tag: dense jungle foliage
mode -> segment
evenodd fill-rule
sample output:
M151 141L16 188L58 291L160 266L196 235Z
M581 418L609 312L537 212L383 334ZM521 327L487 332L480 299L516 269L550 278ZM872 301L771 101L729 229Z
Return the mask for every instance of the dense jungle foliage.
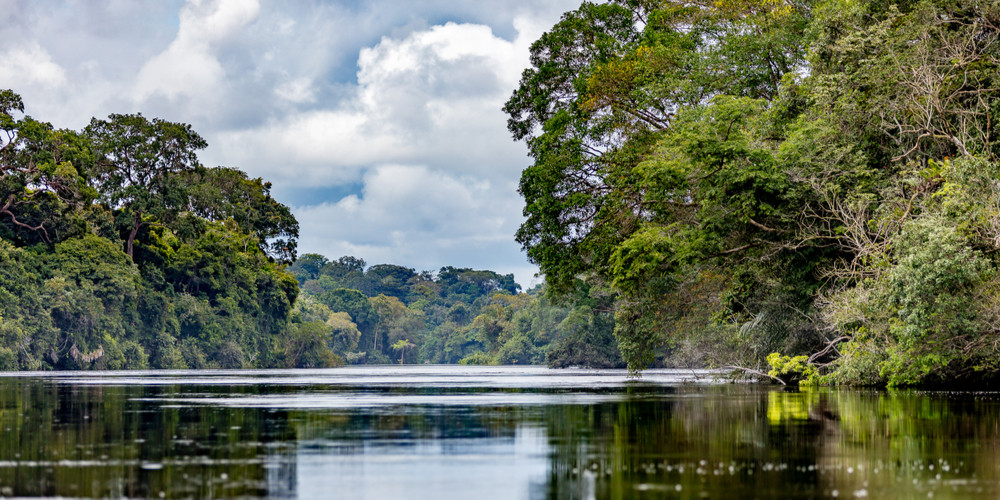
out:
M570 307L552 304L540 287L523 294L511 274L500 275L492 271L445 267L434 273L386 264L367 266L364 260L349 255L332 261L318 254L305 254L288 269L298 279L302 291L293 318L302 331L315 332L314 339L333 337L331 345L333 353L351 363L389 363L548 364L556 367L575 365L602 367L625 366L614 341L610 294L597 289L589 290ZM304 357L297 364L310 364Z
M1000 110L1000 5L989 0L613 0L607 3L584 2L532 45L530 67L505 106L512 135L526 142L533 164L521 175L526 221L515 236L547 278L544 292L521 293L510 275L446 267L435 273L308 254L296 262L297 223L288 209L270 196L270 184L229 167L207 168L196 159L205 141L186 125L135 115L112 115L79 131L60 130L26 115L18 94L0 91L0 369L327 366L348 362L427 362L583 364L641 369L652 364L694 366L741 365L791 381L900 386L997 381L1000 369L1000 148L994 142Z
M204 140L188 126L137 115L110 115L106 120L94 119L82 131L62 130L23 114L24 105L17 93L7 90L0 92L0 326L0 370L179 368L278 366L286 364L281 347L296 330L288 320L299 290L296 281L284 268L294 259L299 226L287 207L270 197L270 184L232 168L206 168L197 161L197 151L207 146Z
M0 370L184 368L323 367L352 363L538 363L622 366L613 336L609 301L599 293L570 307L554 306L540 293L523 294L511 275L447 267L434 274L386 264L367 267L364 261L350 256L333 261L312 253L301 257L295 264L298 224L288 208L270 197L270 184L231 168L205 168L196 155L207 143L188 126L138 115L112 115L105 120L94 119L83 131L60 130L24 114L21 98L10 90L0 92L0 343Z
M505 107L513 137L525 141L534 164L524 171L520 186L527 218L516 237L547 277L549 289L571 303L581 287L603 287L612 291L616 338L630 369L678 356L710 365L738 364L764 371L769 353L774 373L850 384L911 385L995 380L1000 370L1000 153L996 125L1000 119L1000 4L989 0L616 0L606 3L582 3L531 46L531 65Z

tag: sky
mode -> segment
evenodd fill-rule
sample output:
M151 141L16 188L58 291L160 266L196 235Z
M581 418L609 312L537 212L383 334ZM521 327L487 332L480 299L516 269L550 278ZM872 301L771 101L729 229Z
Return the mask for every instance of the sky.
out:
M512 273L525 288L540 281L513 236L522 220L522 201L516 190L520 173L530 162L524 144L511 140L501 108L527 66L530 44L581 0L186 0L80 0L74 1L0 0L0 88L9 88L23 96L26 113L61 128L81 129L94 117L103 118L112 113L135 113L189 124L210 143L199 157L206 166L236 167L273 183L274 198L291 207L300 223L299 253L318 253L334 259L347 254L362 258L369 264L389 263L432 272L445 265Z

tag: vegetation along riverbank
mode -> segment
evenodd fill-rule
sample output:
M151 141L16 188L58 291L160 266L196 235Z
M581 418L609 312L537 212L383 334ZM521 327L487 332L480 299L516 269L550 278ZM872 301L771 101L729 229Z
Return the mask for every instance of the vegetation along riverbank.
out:
M270 197L270 183L232 168L202 166L196 155L207 143L187 125L134 115L113 115L104 120L95 119L82 131L60 130L24 114L21 98L10 90L0 94L0 126L3 130L0 223L0 370L323 367L352 363L508 363L623 367L612 333L608 299L599 297L568 306L554 305L537 289L523 294L511 275L465 268L444 267L434 273L387 264L369 266L360 258L345 256L333 261L314 253L295 258L299 226L289 208Z
M978 0L622 1L584 4L570 13L531 46L532 63L506 105L512 135L527 144L533 164L523 172L520 187L527 219L516 235L532 260L540 265L552 293L572 294L582 286L605 286L614 291L615 337L628 366L638 369L664 357L679 356L701 363L763 368L769 354L775 376L867 385L919 385L993 381L1000 367L1000 275L997 271L1000 228L997 125L1000 108L1000 4Z
M78 131L60 130L26 115L15 91L0 93L0 369L334 366L343 363L549 363L556 366L739 366L789 382L886 386L991 383L1000 375L1000 155L996 127L1000 114L1000 6L988 0L720 0L714 1L618 0L580 5L531 45L531 64L505 106L512 136L527 145L530 161L519 183L526 219L515 236L545 276L545 285L523 292L510 275L446 266L433 273L346 256L297 255L298 224L290 210L270 196L271 184L230 167L204 167L197 159L206 142L187 125L137 115L110 115Z

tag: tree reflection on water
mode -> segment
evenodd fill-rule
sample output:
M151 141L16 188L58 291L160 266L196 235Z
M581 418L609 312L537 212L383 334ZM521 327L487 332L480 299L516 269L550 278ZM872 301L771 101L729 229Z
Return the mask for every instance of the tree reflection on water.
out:
M115 382L84 383L56 376L0 378L0 495L9 496L122 497L310 497L335 494L340 498L406 497L411 498L675 498L908 497L961 498L1000 495L1000 405L996 394L816 390L803 392L758 386L633 383L612 387L588 388L538 384L527 387L463 384L460 377L435 385L322 383L322 376L307 383L273 384L265 376L230 384L189 382L181 374L175 383Z

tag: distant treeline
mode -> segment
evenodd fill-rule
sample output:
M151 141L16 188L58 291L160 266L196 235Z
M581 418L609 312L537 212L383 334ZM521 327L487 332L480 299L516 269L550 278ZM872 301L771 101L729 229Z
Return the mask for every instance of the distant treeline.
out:
M352 363L437 363L586 365L591 366L618 366L623 365L612 335L613 319L609 308L610 298L597 293L568 308L553 304L539 288L523 294L511 274L501 275L492 271L445 267L434 273L388 264L367 266L364 260L349 255L333 261L315 254L305 254L288 269L299 281L302 292L293 315L302 348L290 361L297 366L315 366L338 362L340 358Z

